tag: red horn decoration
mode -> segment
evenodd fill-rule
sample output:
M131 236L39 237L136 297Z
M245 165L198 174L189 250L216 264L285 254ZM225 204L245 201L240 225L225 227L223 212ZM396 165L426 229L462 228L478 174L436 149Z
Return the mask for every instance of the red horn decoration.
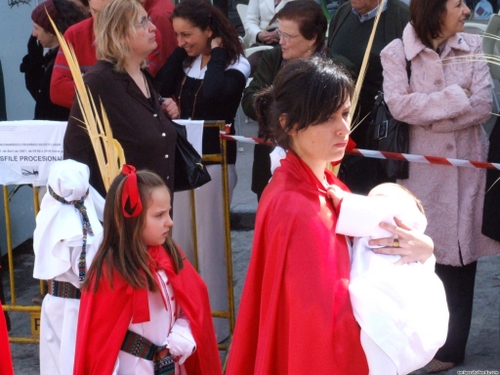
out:
M127 176L123 186L122 195L122 210L125 217L129 218L138 216L142 211L142 203L140 197L137 181L136 169L131 165L125 164L122 168L122 174Z

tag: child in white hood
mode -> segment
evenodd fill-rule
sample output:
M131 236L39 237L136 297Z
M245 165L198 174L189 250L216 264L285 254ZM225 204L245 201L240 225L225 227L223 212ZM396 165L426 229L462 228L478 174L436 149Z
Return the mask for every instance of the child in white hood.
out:
M33 277L39 279L48 281L48 293L43 300L41 312L40 341L40 375L65 375L73 373L73 366L78 316L80 301L80 286L102 239L102 227L101 223L104 200L89 184L89 168L84 164L71 160L55 162L51 167L47 185L47 192L42 200L39 214L37 215L33 241L35 256Z

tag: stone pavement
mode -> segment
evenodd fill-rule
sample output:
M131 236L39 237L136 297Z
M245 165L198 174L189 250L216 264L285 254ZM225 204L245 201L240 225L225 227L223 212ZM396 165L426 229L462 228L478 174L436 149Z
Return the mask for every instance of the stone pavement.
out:
M472 326L469 338L465 362L451 370L441 373L446 375L465 374L500 374L500 256L482 258L478 264ZM253 158L253 145L240 144L242 151L238 153L237 167L238 181L233 197L231 208L232 231L233 265L236 306L239 306L239 301L247 269L253 235L253 223L257 203L255 195L250 191L251 171L251 166ZM15 276L17 288L18 304L29 305L38 288L38 282L32 279L32 271L33 257L29 242L21 248L16 249L15 260ZM34 375L39 374L38 360L38 345L32 344L11 344L16 375ZM13 325L11 334L15 336L28 336L30 331L29 321L25 313L11 313ZM256 123L245 124L243 115L240 124L240 134L251 136L256 136ZM5 271L3 276L5 292L8 292L8 275ZM424 368L413 373L413 375L422 375L426 373Z

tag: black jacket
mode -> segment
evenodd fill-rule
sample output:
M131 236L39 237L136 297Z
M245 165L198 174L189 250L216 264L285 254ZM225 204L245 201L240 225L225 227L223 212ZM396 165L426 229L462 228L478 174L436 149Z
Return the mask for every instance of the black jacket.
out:
M152 77L148 71L143 71L148 79L148 83L151 94L151 99L146 98L132 79L127 73L115 71L111 62L99 61L84 75L84 82L89 88L98 107L101 100L107 115L114 137L122 146L127 164L131 164L138 169L148 169L161 176L170 190L174 192L174 179L175 151L177 136L176 130L171 122L162 111L157 94L152 83ZM64 158L79 161L89 166L91 175L89 183L105 197L105 191L96 159L89 136L79 120L82 116L78 103L74 101L64 139Z
M43 55L43 47L39 45L36 39L32 35L28 43L28 53L23 59L20 69L21 72L25 73L25 79L26 87L36 102L34 120L44 120L67 121L70 113L69 109L62 107L51 102L50 97L50 84L55 60L59 47L48 50L47 54Z

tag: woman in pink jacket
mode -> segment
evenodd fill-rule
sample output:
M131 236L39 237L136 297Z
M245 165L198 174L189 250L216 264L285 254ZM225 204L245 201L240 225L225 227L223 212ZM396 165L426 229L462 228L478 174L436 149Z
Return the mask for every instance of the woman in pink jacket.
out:
M488 141L481 124L489 120L492 100L489 70L485 61L476 56L482 52L480 36L463 33L464 22L470 11L462 0L417 0L410 3L410 22L404 30L402 39L396 39L381 52L381 59L384 71L384 94L394 118L410 123L410 153L471 160L486 160ZM479 169L410 163L409 180L398 181L411 190L424 204L429 223L426 233L435 241L436 271L445 286L450 316L449 330L446 344L438 351L427 372L439 372L453 367L464 360L466 344L470 328L477 259L481 256L500 253L500 244L482 235L481 226L485 181L485 169ZM411 76L409 84L405 58L411 61Z

